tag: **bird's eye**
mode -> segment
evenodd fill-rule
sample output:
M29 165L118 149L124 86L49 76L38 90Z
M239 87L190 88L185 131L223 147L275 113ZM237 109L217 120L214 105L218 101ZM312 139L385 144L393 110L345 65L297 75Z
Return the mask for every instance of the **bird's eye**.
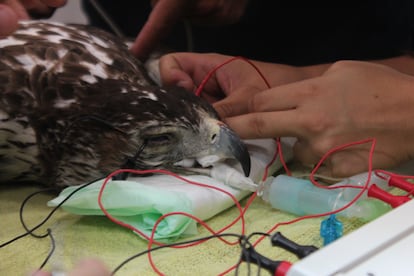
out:
M216 142L217 138L217 134L213 134L211 137L211 143L214 144Z
M167 134L162 134L164 135L157 135L151 136L146 139L147 141L147 143L154 145L162 145L167 144L169 143L171 139L171 135Z

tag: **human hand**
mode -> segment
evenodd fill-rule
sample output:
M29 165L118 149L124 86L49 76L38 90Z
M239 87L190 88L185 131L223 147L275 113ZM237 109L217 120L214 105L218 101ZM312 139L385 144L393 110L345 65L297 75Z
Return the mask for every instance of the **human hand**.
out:
M242 59L235 59L218 69L205 86L201 96L205 98L212 103L222 118L242 114L247 112L247 99L259 92L268 88L264 80L251 64ZM233 57L224 55L214 54L174 53L161 57L159 65L161 78L164 85L177 85L183 87L189 91L195 91L196 87L202 82L209 72L226 62L230 61ZM276 86L308 78L312 76L319 75L329 65L320 65L304 67L297 67L253 61L249 61L259 69L270 86Z
M111 274L102 262L94 259L86 259L81 262L71 271L67 274L65 275L70 276L108 276ZM52 273L51 273L44 271L38 271L34 273L33 272L32 276L52 276Z
M65 5L67 0L20 0L22 1L14 0L0 0L0 38L3 38L7 36L17 29L18 25L18 21L24 19L30 19L30 15L39 15L46 14L46 17L50 15L54 10L54 8L59 7Z
M146 23L140 32L131 48L132 53L141 60L145 60L149 54L153 51L161 40L169 33L173 26L181 20L186 19L195 24L202 25L222 25L234 23L240 19L244 13L248 0L229 0L225 1L215 0L152 0L153 9L150 14Z
M411 159L414 153L413 145L414 135L414 108L414 95L413 91L414 79L387 66L364 62L341 61L331 66L322 76L274 88L257 93L248 99L248 114L228 118L224 121L243 138L263 138L293 136L298 138L297 142L294 147L295 156L304 164L316 164L325 153L337 146L369 138L376 138L377 142L373 159L374 168L391 168ZM369 143L357 146L353 146L333 154L327 159L321 173L338 177L344 177L368 170Z

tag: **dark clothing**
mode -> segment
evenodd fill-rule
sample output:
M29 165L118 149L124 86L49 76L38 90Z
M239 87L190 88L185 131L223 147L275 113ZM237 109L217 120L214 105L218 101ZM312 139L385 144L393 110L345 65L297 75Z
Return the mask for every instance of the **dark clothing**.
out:
M333 62L337 60L349 59L358 60L367 60L387 58L403 54L413 49L414 0L358 0L322 2L262 0L250 0L246 13L238 23L226 26L214 27L192 26L193 46L193 52L212 52L245 57L258 60L295 65L306 65ZM99 2L128 36L135 37L145 22L151 8L149 1L127 1L101 0ZM168 38L162 43L177 51L186 51L187 40L183 25L179 24ZM110 30L90 5L88 1L84 1L85 10L89 16L92 24Z

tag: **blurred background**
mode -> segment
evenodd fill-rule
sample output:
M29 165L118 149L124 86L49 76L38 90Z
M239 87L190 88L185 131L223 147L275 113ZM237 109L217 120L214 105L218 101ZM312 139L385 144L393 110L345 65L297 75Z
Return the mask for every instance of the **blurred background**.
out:
M53 16L48 20L63 22L68 23L79 23L84 24L88 23L87 17L86 17L81 8L81 1L79 0L70 0L72 1L67 1L67 3L64 7L57 9Z

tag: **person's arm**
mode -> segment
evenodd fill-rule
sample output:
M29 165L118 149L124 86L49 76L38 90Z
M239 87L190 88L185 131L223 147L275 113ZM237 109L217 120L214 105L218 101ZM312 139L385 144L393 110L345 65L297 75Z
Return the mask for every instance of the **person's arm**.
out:
M246 103L245 99L257 92L267 88L263 80L250 64L244 61L239 60L235 60L217 70L203 92L203 96L213 103L222 117L232 116L244 113ZM173 53L163 56L160 60L160 71L162 82L166 85L176 85L181 86L190 91L194 91L211 70L233 58L234 57L217 54ZM259 70L272 87L316 77L321 75L333 64L320 64L309 66L298 67L286 65L254 61L251 61ZM414 57L407 55L396 57L380 60L373 60L372 62L389 66L403 73L414 75Z
M342 61L332 65L322 76L277 87L257 93L247 100L247 114L226 118L225 122L243 138L264 138L288 136L298 137L298 141L294 148L295 156L302 162L306 164L316 164L325 153L337 146L369 138L375 138L377 142L373 162L374 168L391 168L413 158L414 154L414 78L386 66L366 62ZM367 170L370 144L366 144L352 147L334 154L325 163L324 173L339 177L347 176Z
M207 83L201 95L214 105L221 117L226 117L246 113L247 103L246 99L259 92L268 88L265 82L252 65L244 60L236 59L216 70L212 77ZM160 73L162 81L164 85L177 85L183 87L189 91L194 91L202 82L209 72L226 62L234 58L230 56L215 54L174 53L163 56L160 60ZM299 67L254 61L250 61L257 67L271 87L298 81L321 75L330 65L324 64L305 67Z
M136 38L130 50L138 58L142 60L146 60L150 53L157 47L159 43L170 31L175 24L181 20L188 20L195 24L202 25L224 25L236 22L243 16L248 0L228 0L224 1L218 0L152 0L153 9L149 16L147 21Z
M251 66L241 61L230 63L218 70L206 86L204 97L208 97L221 116L230 126L244 138L266 138L286 136L294 136L298 138L295 148L296 157L304 163L313 165L329 150L335 146L368 138L376 138L378 142L374 162L375 167L392 167L410 159L414 154L414 119L414 78L380 63L389 64L409 73L414 62L410 57L400 57L381 61L372 62L342 61L331 65L325 64L312 67L294 67L275 64L255 62L273 88L269 90ZM164 83L180 85L190 89L199 84L210 70L231 57L221 55L176 53L161 58L160 69ZM367 170L368 145L362 145L333 155L328 161L325 169L334 176L344 176Z

